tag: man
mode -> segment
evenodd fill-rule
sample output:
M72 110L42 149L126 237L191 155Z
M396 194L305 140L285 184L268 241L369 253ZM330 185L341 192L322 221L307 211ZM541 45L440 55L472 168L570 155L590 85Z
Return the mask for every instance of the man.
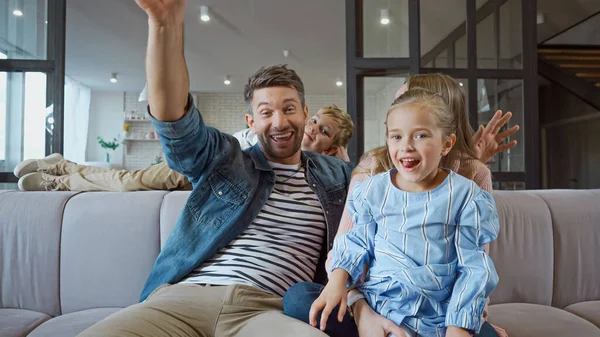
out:
M245 121L258 137L258 144L242 152L237 139L206 126L188 95L189 79L183 52L183 22L185 1L135 0L149 14L149 35L147 59L149 106L155 128L161 139L169 166L186 176L194 187L176 226L157 259L141 295L142 303L127 308L86 330L80 336L325 336L322 332L306 324L286 316L282 312L281 297L288 287L299 281L325 280L323 263L332 243L343 208L351 173L352 165L334 157L300 151L307 115L302 82L295 72L284 66L275 66L261 69L249 79L244 96L250 108Z
M14 171L15 176L19 179L18 184L19 190L34 191L46 190L55 191L114 191L119 192L149 190L191 190L192 186L185 176L169 168L166 162L161 163L136 170L118 170L82 165L66 160L59 154L54 153L42 159L28 159L17 165ZM337 157L350 162L346 149L349 140L353 133L354 125L349 114L333 105L322 108L306 122L302 147L303 151L311 151ZM234 134L243 150L257 144L257 137L251 129L245 129Z

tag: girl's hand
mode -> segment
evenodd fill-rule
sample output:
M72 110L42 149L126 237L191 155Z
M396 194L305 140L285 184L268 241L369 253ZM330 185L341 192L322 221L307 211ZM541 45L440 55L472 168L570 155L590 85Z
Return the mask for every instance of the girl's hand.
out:
M347 308L347 294L346 283L348 275L343 269L335 269L332 273L329 281L319 297L315 300L311 306L309 314L309 323L316 328L316 318L319 312L322 310L320 324L320 330L324 331L326 326L327 320L330 314L335 307L339 304L338 321L342 322L344 316Z
M391 334L395 337L407 337L403 330L391 321L380 315L371 308L365 299L359 299L354 305L354 316L358 329L359 337L387 337Z

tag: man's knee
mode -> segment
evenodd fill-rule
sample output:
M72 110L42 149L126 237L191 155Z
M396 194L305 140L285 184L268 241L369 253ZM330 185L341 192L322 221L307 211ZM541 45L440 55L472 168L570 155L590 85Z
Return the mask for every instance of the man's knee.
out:
M276 311L268 311L253 318L243 326L235 336L236 337L269 337L273 336L282 337L327 337L327 334L303 322L291 318Z
M300 282L290 287L284 295L283 302L284 313L288 316L307 322L311 304L317 299L323 288L323 286L317 283L309 282Z

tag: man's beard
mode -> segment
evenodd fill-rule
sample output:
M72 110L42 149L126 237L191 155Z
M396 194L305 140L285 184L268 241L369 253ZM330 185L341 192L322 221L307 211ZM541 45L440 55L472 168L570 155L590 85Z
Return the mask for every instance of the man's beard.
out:
M291 144L286 147L277 147L269 136L261 133L262 134L257 133L258 142L260 147L266 155L270 158L282 159L286 159L292 157L301 147L304 134L303 133L303 129L290 128L283 131L273 131L269 130L266 134L275 133L282 133L292 131L293 133L291 140Z

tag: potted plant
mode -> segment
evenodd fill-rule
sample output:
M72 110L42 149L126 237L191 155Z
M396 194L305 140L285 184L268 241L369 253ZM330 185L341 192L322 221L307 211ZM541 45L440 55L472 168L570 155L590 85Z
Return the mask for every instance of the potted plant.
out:
M105 151L106 152L105 161L110 164L110 150L114 151L115 150L119 147L120 143L120 141L116 138L113 139L113 141L107 142L103 140L100 136L97 136L97 139L100 145Z

